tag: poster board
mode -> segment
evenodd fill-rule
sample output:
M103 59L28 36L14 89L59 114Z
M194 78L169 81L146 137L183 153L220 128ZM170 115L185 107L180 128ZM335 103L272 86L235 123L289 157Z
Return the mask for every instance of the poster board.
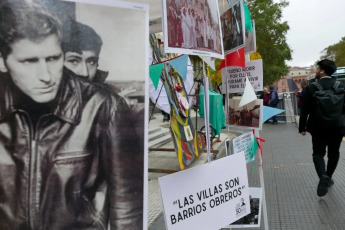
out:
M159 181L163 203L166 229L172 230L209 229L218 229L250 213L249 204L248 182L246 164L243 154L236 154L199 166L166 176L159 178Z
M257 148L255 148L255 143L256 139L254 137L253 132L247 132L233 139L233 146L232 144L234 154L244 154L247 163L255 160L255 157Z
M238 1L233 5L235 6L231 7L225 12L221 15L221 20L222 30L224 49L225 54L227 54L244 47L245 45L245 29L244 14L243 3L242 1Z
M256 91L263 91L263 68L262 59L246 62L246 68L243 68L235 66L229 66L222 69L222 92L235 93L239 93L244 92L246 80L246 76L247 76L255 92ZM225 88L228 87L228 89Z
M80 80L72 74L68 76L60 65L63 82L69 82L70 84L60 84L58 93L52 102L63 100L63 102L74 100L83 105L68 104L63 119L59 120L59 124L53 123L57 118L49 118L49 122L45 122L46 129L55 130L53 134L42 135L40 141L37 145L37 149L41 149L40 143L45 143L45 148L49 147L50 155L44 155L43 151L31 158L30 164L35 175L27 176L39 181L33 189L38 192L31 196L33 206L25 207L35 213L35 228L39 228L36 223L46 223L44 217L49 216L49 221L55 222L52 228L59 229L70 229L82 226L98 229L102 227L107 228L112 220L112 228L120 227L131 229L147 229L146 222L146 210L147 166L147 161L148 105L147 81L148 75L147 54L149 9L147 5L118 1L92 0L75 1L36 0L32 1L19 1L29 5L40 4L36 6L48 9L66 25L72 19L94 29L101 38L102 42L102 47L98 62L99 69L109 73L106 77L105 83L95 84L90 82L87 78ZM110 112L115 110L114 104L111 98L112 93L120 98L117 102L123 99L131 112L120 126L125 126L132 132L124 133L117 140L119 148L113 151L108 150L106 157L102 148L111 144L106 138L113 137L103 129L104 123L109 120ZM16 209L12 214L9 207L8 212L12 219L16 220L16 225L25 227L28 223L28 219L20 217L22 212ZM121 162L122 168L116 167L118 178L104 178L113 174L114 167L105 168L103 159L108 159L108 163ZM46 60L57 62L63 59L64 53L54 53L55 56L49 56ZM131 213L120 221L113 221L121 211ZM59 103L56 109L57 117L64 103ZM5 229L12 224L1 222L0 228ZM125 207L120 211L116 208L111 211L106 207ZM12 195L17 197L23 191L15 191ZM49 169L42 170L41 165L49 165ZM108 155L117 157L117 161L112 161ZM97 214L98 221L91 213L90 209ZM17 176L21 174L14 169L12 174ZM69 118L75 114L79 115L74 120ZM130 124L135 125L133 129L125 125ZM115 194L112 186L119 188ZM109 103L109 108L103 113L104 109ZM65 96L67 89L66 85L71 88ZM101 134L104 142L99 141ZM43 40L37 40L37 46ZM39 202L44 208L38 207ZM118 151L123 148L128 151ZM5 167L0 163L0 169ZM135 119L130 118L134 113ZM58 36L53 32L51 36ZM4 131L0 127L0 134ZM127 183L120 183L121 179ZM68 128L74 126L74 130ZM133 29L128 31L129 26ZM128 37L132 38L130 43ZM13 133L18 129L14 128ZM127 76L125 81L123 76ZM51 20L52 24L56 22ZM129 142L120 142L124 140Z
M206 56L223 59L224 55L223 46L221 26L219 18L218 0L191 1L189 0L181 0L177 1L173 0L162 0L163 30L165 45L165 53L172 53L196 55Z
M256 52L256 37L255 22L256 21L252 20L252 27L253 29L251 33L249 30L246 30L245 33L245 45L244 50L245 54L248 54Z
M261 130L262 128L263 106L263 100L261 99L257 99L239 108L239 104L241 100L240 96L235 98L233 98L229 99L229 105L227 117L227 121L230 126L239 126L250 129L256 129Z

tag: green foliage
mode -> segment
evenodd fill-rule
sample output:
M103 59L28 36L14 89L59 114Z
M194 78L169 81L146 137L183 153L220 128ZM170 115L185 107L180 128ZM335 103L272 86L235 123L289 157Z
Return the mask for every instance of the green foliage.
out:
M282 0L278 3L274 3L273 0L247 0L246 2L251 13L252 19L255 20L256 37L257 47L258 47L257 51L262 56L263 62L263 67L264 85L270 85L288 73L288 67L285 63L285 60L291 60L291 53L292 51L286 41L286 36L289 26L287 22L282 22L282 9L290 4L285 0Z
M324 49L321 53L321 55L320 60L325 59L327 59L326 58L334 61L338 67L340 67L345 66L345 37L343 37L338 43L331 45Z

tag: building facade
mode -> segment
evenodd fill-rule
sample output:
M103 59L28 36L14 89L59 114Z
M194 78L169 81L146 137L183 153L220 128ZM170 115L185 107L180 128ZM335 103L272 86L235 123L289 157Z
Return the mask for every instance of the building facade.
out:
M306 80L307 77L311 75L315 75L316 71L316 68L313 66L309 67L294 67L289 69L289 73L285 76L282 76L279 81L276 82L275 85L279 93L289 92L291 91L288 83L288 79L293 79L293 81L296 85L298 89L301 89L301 82L305 80Z

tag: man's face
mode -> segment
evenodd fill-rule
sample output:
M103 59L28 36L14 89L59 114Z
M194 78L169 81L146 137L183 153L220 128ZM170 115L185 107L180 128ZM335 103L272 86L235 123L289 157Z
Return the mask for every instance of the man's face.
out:
M320 79L321 75L320 77L320 72L321 70L319 66L318 66L316 70L316 79Z
M66 52L65 55L65 59L64 64L66 68L67 68L76 74L80 76L86 77L91 81L93 80L96 74L97 69L98 65L98 60L99 58L95 51L82 51L82 53L81 54L74 52Z
M25 94L38 103L44 103L52 101L56 96L63 73L63 55L59 40L56 35L51 35L38 42L35 42L28 39L22 39L15 42L11 45L12 52L7 56L6 60L0 59L1 63L5 65L6 70L10 75L15 85Z

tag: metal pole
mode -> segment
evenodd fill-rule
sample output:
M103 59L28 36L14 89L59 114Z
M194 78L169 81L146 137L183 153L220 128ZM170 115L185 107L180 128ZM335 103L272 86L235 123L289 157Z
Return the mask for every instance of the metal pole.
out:
M204 88L204 103L205 121L206 140L207 153L208 157L208 163L212 162L211 161L210 142L210 136L209 117L209 88L208 79L205 72L205 68L204 59L203 62L203 70Z
M267 208L265 194L264 178L263 171L263 160L260 153L258 155L259 177L260 175L260 186L262 189L262 197L263 209L264 221L264 225L266 230L269 230L268 221ZM256 130L257 135L259 138L259 130Z

